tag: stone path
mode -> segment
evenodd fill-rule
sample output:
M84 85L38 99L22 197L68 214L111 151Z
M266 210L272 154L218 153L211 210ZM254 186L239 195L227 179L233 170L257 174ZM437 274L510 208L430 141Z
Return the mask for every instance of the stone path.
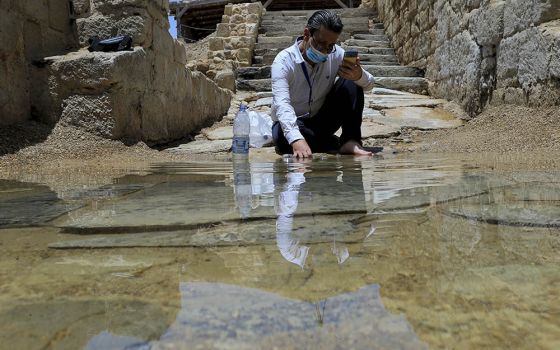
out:
M416 68L399 65L398 59L382 26L372 9L337 9L345 25L344 31L341 35L342 47L357 49L360 53L362 66L374 76L380 86L365 94L365 105L362 129L362 140L365 146L383 146L387 152L394 152L404 143L412 142L408 134L412 130L429 130L461 127L462 121L444 108L448 101L427 97L427 80L422 77L423 73ZM194 154L225 154L229 151L232 135L232 122L240 103L248 104L250 110L269 113L272 100L270 75L272 62L279 51L292 44L297 36L301 35L302 28L313 11L270 11L263 17L251 67L238 68L237 93L228 114L223 120L208 128L195 137L195 141L169 149L168 152ZM273 148L267 148L264 153L274 153Z

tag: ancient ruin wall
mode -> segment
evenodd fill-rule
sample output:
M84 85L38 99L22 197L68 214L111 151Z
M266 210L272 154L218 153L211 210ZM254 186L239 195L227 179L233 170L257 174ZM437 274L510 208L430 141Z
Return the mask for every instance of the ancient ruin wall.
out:
M261 19L265 12L261 2L254 2L243 4L229 4L225 6L222 18L222 22L217 25L217 29L213 37L209 38L209 51L206 59L189 62L188 67L202 72L215 81L219 86L235 92L236 86L236 76L235 72L238 67L247 67L251 66L253 53L258 35L258 31Z
M9 0L0 2L0 125L5 125L29 119L36 111L34 100L40 98L45 89L41 89L40 78L37 76L41 58L48 55L60 54L77 46L70 16L71 9L68 1L52 0L33 1Z
M184 46L170 36L167 16L169 4L167 0L74 0L78 41L82 47L87 46L89 38L95 35L103 38L126 34L133 38L134 50L108 53L100 52L89 52L85 49L65 55L46 58L50 98L43 107L54 120L78 127L101 136L133 142L141 140L153 144L178 139L214 122L226 114L231 100L231 93L220 87L200 73L186 69L186 52Z
M32 116L39 120L52 124L60 121L106 137L134 141L142 140L151 143L160 143L180 138L212 123L226 114L231 100L231 92L220 88L203 74L186 69L186 53L183 45L170 37L168 30L168 0L75 0L71 1L51 0L19 1L8 0L0 2L0 126L27 120ZM134 50L114 53L90 52L86 50L89 38L94 35L104 38L124 34L133 37Z
M554 0L393 0L371 0L364 2L365 6L377 7L380 17L402 63L424 69L430 82L430 91L433 95L460 102L470 115L477 115L487 103L497 104L502 103L522 104L535 106L560 104L560 0Z

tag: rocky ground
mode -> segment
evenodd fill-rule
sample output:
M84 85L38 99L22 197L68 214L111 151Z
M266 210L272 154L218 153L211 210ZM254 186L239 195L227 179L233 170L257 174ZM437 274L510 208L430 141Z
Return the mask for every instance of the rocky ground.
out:
M473 120L460 120L465 117L455 105L417 95L380 95L385 91L381 89L365 97L369 101L364 114L364 145L369 146L383 146L385 154L421 152L450 153L534 153L547 168L559 168L559 163L555 158L544 155L560 153L560 113L558 108L532 108L512 106L492 106ZM145 169L150 163L204 159L228 158L233 117L240 103L248 103L252 110L268 111L270 100L268 93L243 93L237 95L227 115L220 121L196 135L190 135L176 144L153 149L142 143L127 146L121 142L98 137L69 126L58 125L53 128L34 122L0 128L0 177L24 180L47 174L53 178L59 178L59 186L69 186L71 181L64 176L56 177L57 173L64 174L68 166L79 169L92 178L91 173L97 174L102 184L114 177L116 171L130 172L135 169ZM272 147L251 151L256 155L272 158L277 157ZM445 127L439 130L431 130L437 127ZM413 107L403 107L412 103Z

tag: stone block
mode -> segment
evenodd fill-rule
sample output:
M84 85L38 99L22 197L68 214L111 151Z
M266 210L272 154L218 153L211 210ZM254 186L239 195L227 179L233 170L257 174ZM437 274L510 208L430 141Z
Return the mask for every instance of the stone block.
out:
M469 28L477 43L482 46L497 45L502 38L504 29L503 24L505 1L491 1L488 6L482 7L473 11L471 17Z
M552 56L549 65L549 71L551 78L560 79L560 55L554 53L560 52L560 20L557 20L541 25L541 29L543 30L543 35L550 41Z
M73 42L73 38L71 34L59 32L48 27L43 27L40 32L40 36L39 38L42 42L43 51L40 55L41 57L60 54L65 52L71 49L76 48L77 44Z
M52 28L61 32L68 32L70 27L70 10L69 6L68 1L54 0L48 0L48 6L49 26Z
M152 19L145 13L142 15L136 15L122 18L110 17L97 14L89 17L76 20L79 42L81 46L87 46L89 38L96 35L103 39L119 35L128 35L132 37L133 41L133 45L139 45L145 47L150 47L152 43Z
M258 36L258 32L259 28L257 24L246 24L245 29L245 35L256 37Z
M237 37L232 37L224 39L224 48L228 50L239 49L244 48L248 48L251 50L254 48L255 44L255 40L253 37L245 36L241 36Z
M214 51L220 51L224 50L225 47L223 38L218 38L214 37L209 39L209 50Z
M29 87L27 65L25 58L25 50L23 33L25 23L20 16L0 9L0 18L2 18L2 26L0 29L0 42L5 43L10 43L10 45L2 45L0 48L0 86L3 86L0 90L0 125L7 125L16 122L25 120L30 117L30 102Z
M442 6L440 11L436 10L437 20L437 39L438 47L446 41L453 38L457 34L460 32L461 23L461 18L454 12L452 6L448 3L446 3Z
M164 55L171 58L174 57L174 40L171 36L168 30L166 30L158 26L153 26L152 33L152 44L149 46L159 55Z
M33 1L23 1L23 8L25 17L29 20L34 21L40 24L47 25L49 22L49 0L35 0Z
M73 0L72 3L73 3L73 7L74 15L78 17L84 17L91 13L90 12L91 7L90 4L90 0Z
M533 25L537 25L551 20L560 19L560 1L554 0L506 0L506 6L504 12L504 36L508 37L516 33L524 30Z
M234 72L230 70L225 70L227 71L221 71L217 73L214 79L214 80L219 87L227 89L232 91L235 92L235 85L236 79L235 74Z
M230 60L236 59L235 58L234 54L235 50L224 50L224 55L225 59Z
M209 51L207 57L211 59L215 57L219 57L223 59L225 59L225 56L224 51Z
M43 52L43 40L42 27L39 23L31 21L27 21L23 26L23 36L24 40L25 56L28 61L30 61L44 57Z
M186 47L180 42L176 40L173 40L174 54L174 61L180 64L186 64L187 62L187 56Z
M129 88L144 89L148 80L148 75L150 71L146 51L140 47L132 51L109 53L81 51L62 56L46 57L49 73L53 82L53 95L65 97L87 91L91 94L99 94L120 83L125 82Z
M231 16L229 23L236 24L244 23L246 21L245 17L239 14L235 14Z
M237 61L242 62L248 62L250 63L252 59L252 51L248 48L243 48L236 50L234 56Z
M551 51L552 45L538 28L533 27L517 34L509 38L503 40L497 53L498 63L497 75L498 83L498 87L505 87L515 85L517 81L521 87L526 89L548 78L548 63L551 59L552 53Z
M220 23L218 25L217 23L216 37L226 37L230 36L230 29L228 24Z
M64 124L78 127L83 130L87 131L94 134L108 138L113 138L113 134L115 130L116 119L113 115L113 104L117 101L114 101L109 94L105 93L100 95L72 95L64 99L61 117L60 121Z
M246 21L247 23L258 24L260 20L260 16L255 14L249 14L246 19Z
M224 8L224 15L231 16L233 13L233 5L231 4L227 4Z
M246 5L248 13L257 15L260 17L262 14L263 7L261 2L254 2Z
M186 69L183 63L177 63L174 56L161 55L151 50L136 48L131 52L103 53L82 51L62 56L48 58L53 105L61 105L58 115L65 122L105 137L134 141L142 140L148 143L163 142L179 138L226 114L231 97L229 93L207 79L197 76ZM203 101L214 101L210 105Z

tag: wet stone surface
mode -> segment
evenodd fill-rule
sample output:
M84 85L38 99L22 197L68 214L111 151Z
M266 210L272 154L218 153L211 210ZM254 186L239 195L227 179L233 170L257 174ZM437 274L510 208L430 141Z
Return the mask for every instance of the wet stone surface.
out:
M373 120L379 122L386 124L396 124L402 127L416 128L422 130L426 130L452 128L458 127L462 125L462 121L454 117L451 113L444 110L436 108L414 107L401 107L397 108L384 110L385 116Z
M0 180L0 227L5 226L18 226L41 225L61 215L80 207L80 204L64 202L52 191L46 186L35 184L26 184L13 181Z
M31 349L181 349L204 348L229 349L340 349L371 349L373 343L382 348L422 349L429 348L556 348L560 326L559 315L560 247L560 188L557 171L501 171L475 167L467 161L441 156L411 158L396 156L365 158L326 156L303 162L287 158L270 161L233 162L225 161L155 164L144 171L115 179L114 184L92 189L64 189L64 197L43 185L2 181L0 200L40 214L17 217L20 228L0 227L0 290L0 340L14 348ZM41 211L45 206L59 210L57 216Z

